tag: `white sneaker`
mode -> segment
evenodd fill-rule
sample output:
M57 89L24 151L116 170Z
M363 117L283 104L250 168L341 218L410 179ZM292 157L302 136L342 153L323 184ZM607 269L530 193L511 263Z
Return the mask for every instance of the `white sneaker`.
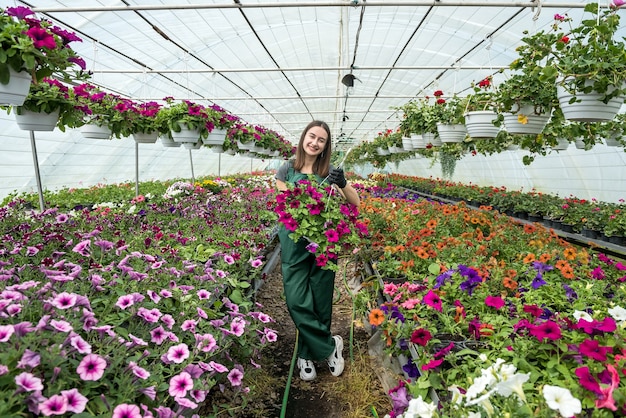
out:
M299 358L298 357L297 364L300 370L300 378L305 381L309 381L314 380L317 376L315 367L314 363L310 360Z
M345 363L342 355L343 345L343 341L341 336L336 335L332 337L335 341L335 349L331 355L327 359L327 363L328 363L331 374L336 377L341 375L343 372Z

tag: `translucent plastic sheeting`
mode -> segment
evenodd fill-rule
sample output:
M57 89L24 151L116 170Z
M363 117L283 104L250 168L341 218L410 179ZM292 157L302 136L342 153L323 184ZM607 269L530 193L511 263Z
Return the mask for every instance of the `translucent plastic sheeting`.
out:
M79 130L69 130L64 133L57 129L51 132L34 132L42 189L52 191L67 187L88 187L99 184L136 183L135 142L132 138L106 140L88 139L84 138ZM204 175L225 175L239 173L248 173L265 168L271 161L216 153L207 148L190 151L184 147L172 148L164 148L159 141L153 144L138 144L138 154L139 181L177 179L189 181ZM0 180L0 200L14 191L38 193L29 132L18 129L12 115L0 114Z
M597 144L589 151L581 150L571 144L566 150L554 151L545 156L537 156L534 162L527 166L522 163L522 158L527 152L519 150L505 152L488 156L467 154L457 161L452 181L481 186L504 186L511 190L535 191L557 195L563 198L574 196L581 199L596 199L601 201L617 203L626 199L626 152L621 148ZM398 166L391 166L386 168L396 173L425 177L443 178L440 163L433 164L429 158L417 158L401 162Z

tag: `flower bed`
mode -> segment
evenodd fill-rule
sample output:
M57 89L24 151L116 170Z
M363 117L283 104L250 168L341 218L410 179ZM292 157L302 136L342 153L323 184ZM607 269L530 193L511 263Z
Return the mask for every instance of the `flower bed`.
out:
M251 281L260 277L273 220L264 208L275 195L267 180L224 185L217 192L184 182L175 182L159 195L136 196L129 201L101 202L81 210L49 209L41 213L27 211L19 198L0 209L3 241L0 245L0 393L0 416L79 414L76 416L159 416L189 415L204 405L216 413L240 403L250 390L246 385L248 376L257 365L260 348L276 341L271 318L249 299ZM233 400L230 406L211 405L211 399L220 390Z
M556 416L623 416L626 387L624 383L626 310L623 283L626 278L626 263L622 260L573 246L539 225L522 225L494 211L470 209L463 203L451 205L419 199L390 186L363 200L362 213L374 234L370 257L383 276L389 267L401 271L409 280L403 284L386 283L382 286L366 282L360 298L361 315L368 316L375 330L379 330L389 355L408 358L402 369L408 378L390 392L395 405L392 417L408 409L424 411L425 416ZM381 304L378 291L387 297ZM384 263L389 259L400 260L395 264Z

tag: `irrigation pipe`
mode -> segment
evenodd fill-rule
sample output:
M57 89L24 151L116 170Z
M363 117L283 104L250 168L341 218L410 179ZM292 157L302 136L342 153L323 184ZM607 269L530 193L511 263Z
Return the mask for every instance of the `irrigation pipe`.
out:
M287 408L287 404L289 396L289 391L291 384L293 373L295 366L297 356L298 340L299 333L296 328L296 336L295 340L294 349L291 362L287 381L283 397L280 418L285 418Z

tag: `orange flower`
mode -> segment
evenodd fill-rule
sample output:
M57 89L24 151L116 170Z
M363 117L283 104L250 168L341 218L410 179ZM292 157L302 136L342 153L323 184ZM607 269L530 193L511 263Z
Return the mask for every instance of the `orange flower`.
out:
M535 254L531 253L528 253L524 259L523 258L523 262L528 264L536 260Z
M524 227L524 232L528 234L530 234L535 233L536 229L536 228L534 225L530 224L525 224Z
M576 252L576 250L572 247L567 247L563 252L565 259L570 260L575 260L577 255Z
M426 228L430 229L434 229L437 225L437 220L433 219L431 219L427 222L426 227Z
M428 252L421 247L418 247L416 251L416 255L420 258L423 259L428 259L429 257L429 256Z
M506 276L508 277L504 277L503 282L503 286L508 289L513 290L517 289L518 283L510 277Z
M385 318L384 313L381 309L375 308L370 311L369 317L369 321L372 326L378 326L382 324Z
M571 279L575 278L573 269L569 264L561 269L560 269L562 276L567 279Z
M539 261L543 263L547 263L552 257L549 253L544 253L540 255L539 260Z

